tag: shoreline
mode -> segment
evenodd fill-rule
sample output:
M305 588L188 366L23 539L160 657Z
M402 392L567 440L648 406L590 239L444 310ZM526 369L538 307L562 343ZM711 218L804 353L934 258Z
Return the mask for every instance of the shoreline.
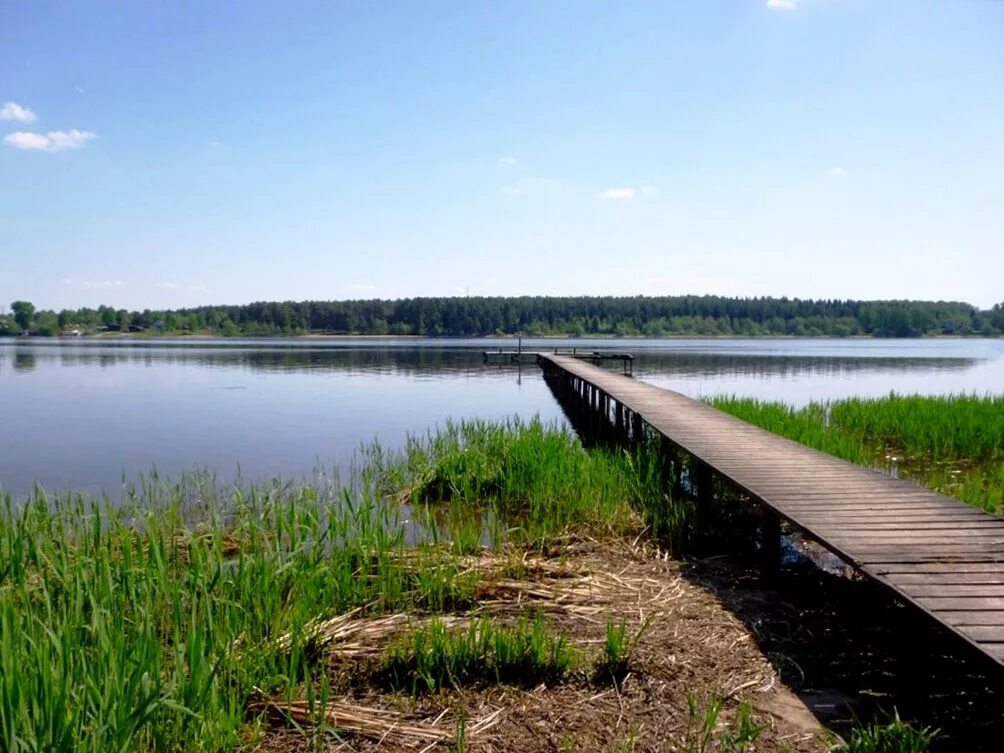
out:
M884 337L869 335L789 335L775 334L753 335L706 335L690 334L654 336L593 334L579 335L511 335L412 335L338 334L319 333L266 335L258 334L241 334L231 335L200 333L178 333L146 334L113 332L67 336L29 335L0 335L0 341L65 342L104 340L154 341L163 340L232 341L250 340L259 341L293 340L344 341L439 341L477 340L487 342L500 341L584 341L599 340L611 342L705 340L719 341L738 340L748 341L765 340L806 341L822 340L833 341L882 341L887 342L939 340L1003 340L1003 335L946 335L942 334L901 337Z

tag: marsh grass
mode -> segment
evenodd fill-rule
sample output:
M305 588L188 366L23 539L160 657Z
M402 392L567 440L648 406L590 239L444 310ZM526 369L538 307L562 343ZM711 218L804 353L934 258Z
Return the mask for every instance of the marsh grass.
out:
M392 689L403 690L416 694L478 683L502 683L528 685L562 680L577 660L578 654L564 634L552 632L540 614L532 619L523 617L513 626L500 625L488 617L471 618L465 628L452 628L439 619L416 628L389 649L384 659L380 673L382 681Z
M26 501L0 496L0 749L7 751L227 751L236 749L247 725L256 723L248 702L259 697L297 697L320 686L324 648L311 640L310 624L358 608L365 613L462 611L473 605L479 578L459 556L493 543L542 544L567 532L619 533L639 524L628 488L629 465L622 455L586 452L569 433L537 422L493 424L459 423L410 442L402 454L367 447L347 482L221 486L209 474L195 474L175 484L152 474L115 504L71 494L51 495L38 488ZM508 677L517 668L559 676L571 650L532 620L513 632L482 624L471 637L482 654L489 650L497 677ZM420 665L433 683L474 670L439 672L432 663ZM407 489L415 506L402 506L397 489Z
M1004 396L981 397L964 395L940 397L906 396L892 394L882 399L848 399L823 403L815 402L801 408L749 398L717 397L708 400L714 407L791 439L858 464L886 469L990 512L1004 513Z
M505 521L506 527L487 532L488 543L538 544L575 529L620 533L638 524L638 517L630 498L634 470L625 453L613 451L586 451L569 431L550 427L536 420L528 422L514 421L498 424L479 422L447 423L442 430L409 441L402 458L379 456L382 487L408 490L408 500L416 509L457 511L469 517L479 513L479 520ZM458 548L469 549L474 536L468 531Z

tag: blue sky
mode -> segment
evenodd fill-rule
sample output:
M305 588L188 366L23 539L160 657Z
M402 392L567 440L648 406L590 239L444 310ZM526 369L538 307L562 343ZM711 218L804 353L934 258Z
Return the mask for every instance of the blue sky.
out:
M109 304L137 308L279 299L386 297L452 294L717 294L816 297L958 299L988 307L1004 297L1004 3L991 0L708 0L704 2L178 2L59 2L3 0L0 9L0 303L23 297L45 307Z

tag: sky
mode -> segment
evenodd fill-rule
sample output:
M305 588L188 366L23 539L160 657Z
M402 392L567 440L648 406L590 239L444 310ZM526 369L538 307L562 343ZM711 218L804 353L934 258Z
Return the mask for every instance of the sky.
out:
M984 308L1004 299L1004 2L996 0L759 0L355 2L241 2L0 0L0 304L23 298L45 308L109 305L134 309L283 300L463 295L708 294L821 298L964 300Z

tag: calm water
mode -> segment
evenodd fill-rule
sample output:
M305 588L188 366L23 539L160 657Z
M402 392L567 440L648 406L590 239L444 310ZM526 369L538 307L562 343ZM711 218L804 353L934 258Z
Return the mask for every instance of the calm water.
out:
M360 443L378 438L387 446L399 446L408 433L421 433L449 418L529 416L564 420L536 367L484 367L479 353L493 343L484 340L274 341L28 341L0 339L0 486L20 497L37 481L49 488L115 493L123 480L154 468L164 475L207 467L223 478L305 477L317 469L345 466ZM811 399L904 392L933 393L1004 391L1004 340L796 340L558 341L523 341L526 348L571 346L633 352L637 357L635 373L640 378L696 396L730 392L801 403Z

